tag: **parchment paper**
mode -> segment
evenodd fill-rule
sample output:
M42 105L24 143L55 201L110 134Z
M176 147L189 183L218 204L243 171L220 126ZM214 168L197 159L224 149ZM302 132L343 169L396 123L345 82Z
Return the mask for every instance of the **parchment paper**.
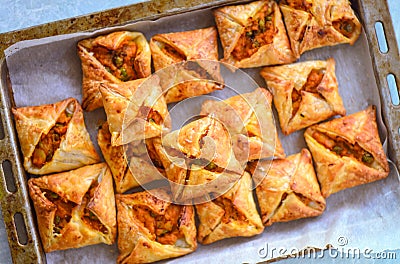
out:
M190 255L167 261L169 263L202 263L211 261L215 263L251 263L263 261L279 256L278 252L264 256L266 248L302 249L306 247L324 248L329 244L337 248L349 248L370 249L375 252L400 248L398 240L394 239L400 237L400 229L397 225L400 212L399 180L393 166L387 179L345 190L330 196L327 200L327 207L322 216L283 223L278 223L266 228L262 234L255 237L226 239L207 246L199 245L198 250ZM76 45L79 40L112 31L124 29L142 31L149 40L154 34L195 29L215 25L210 9L168 17L154 21L141 22L125 26L88 33L74 34L17 43L6 51L6 57L17 107L53 103L68 97L74 97L81 101L81 82L82 78L80 61L76 53ZM343 45L318 49L302 55L301 61L315 59L326 59L332 56L336 61L336 73L339 84L339 90L348 114L359 111L372 104L377 105L381 140L386 142L386 130L381 120L379 96L365 35L363 33L354 46ZM83 248L54 252L47 254L48 263L114 263L118 254L117 246L96 245ZM287 155L297 153L304 145L303 130L284 137L279 130L281 140ZM86 124L95 143L97 130L99 120L105 120L105 114L101 108L93 112L85 113ZM260 68L245 70L260 86L265 87L265 83L259 75ZM189 109L194 113L199 111L201 105L193 99L193 103L182 106L182 110ZM241 80L229 79L228 83L237 83ZM216 93L217 97L225 94L223 90ZM245 93L249 87L242 87ZM343 236L348 243L343 244Z

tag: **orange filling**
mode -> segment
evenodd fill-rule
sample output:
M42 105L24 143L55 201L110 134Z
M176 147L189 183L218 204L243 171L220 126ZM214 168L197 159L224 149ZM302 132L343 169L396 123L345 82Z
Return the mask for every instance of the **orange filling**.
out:
M300 90L293 89L292 94L292 116L294 116L297 112L300 106L302 97L301 95L301 91L304 91L315 94L316 96L320 97L320 96L317 90L318 85L320 84L322 80L324 75L324 71L320 70L313 69L310 73L308 77L306 82Z
M246 221L246 218L243 214L239 213L232 203L232 201L226 198L222 197L218 197L218 198L213 201L213 202L219 206L224 209L225 212L223 217L221 221L224 223L228 223L232 220L239 221Z
M342 19L333 22L333 27L347 38L351 38L355 29L355 24L352 20L346 19Z
M161 51L173 60L174 63L177 63L186 60L186 56L183 54L182 54L177 50L169 45L168 45L164 43L162 45Z
M319 132L315 131L312 136L316 141L324 146L331 151L342 157L343 156L351 157L369 166L374 160L372 154L365 150L357 143L353 144L338 136L332 137L326 134Z
M95 214L87 208L85 208L83 214L82 219L85 224L89 226L93 229L101 232L105 234L109 234L107 228L103 225ZM97 182L93 182L88 191L85 195L83 200L82 202L85 206L86 207L90 200L94 195L95 192L98 185L98 183Z
M75 103L71 102L62 113L56 122L55 126L46 134L42 134L41 138L34 151L32 155L32 162L35 167L40 168L44 166L48 162L52 159L55 152L59 147L62 140L65 136L67 129L69 123L72 117L75 110Z
M163 120L161 115L160 115L158 111L154 110L151 108L147 106L141 106L139 109L138 117L146 119L148 122L152 122L158 125L161 125Z
M159 215L155 213L150 209L146 207L142 206L137 206L132 208L133 212L134 218L141 222L146 229L154 236L155 241L167 245L175 245L177 240L184 237L178 225L180 221L181 210L181 206L171 204L166 210L164 215Z
M236 46L232 52L232 54L237 60L241 60L250 57L259 50L259 48L265 45L273 42L273 38L275 34L275 29L273 19L273 9L266 4L255 16L250 18L248 24L245 29L243 34L240 37Z
M94 47L92 51L94 53L94 57L112 74L119 79L123 81L127 81L145 77L146 76L139 76L137 72L141 72L136 69L135 59L137 52L137 47L135 42L128 40L124 40L120 46L117 50L110 50L102 46Z
M59 234L60 234L62 229L67 225L71 218L72 211L76 204L67 200L64 200L57 194L48 190L42 190L43 193L45 193L45 197L55 205L56 205L57 209L55 214L53 232Z

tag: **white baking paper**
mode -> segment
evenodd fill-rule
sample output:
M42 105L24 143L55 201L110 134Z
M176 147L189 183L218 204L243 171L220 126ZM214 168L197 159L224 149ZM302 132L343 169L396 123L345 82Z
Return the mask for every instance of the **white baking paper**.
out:
M387 179L342 191L327 198L327 210L319 217L299 220L286 223L278 223L266 228L262 234L251 238L238 238L226 239L207 246L199 245L197 251L184 257L166 261L170 263L245 263L255 263L278 257L280 252L284 254L293 253L306 247L325 248L328 244L340 250L350 249L371 250L375 252L400 248L400 229L397 225L400 212L399 180L393 166ZM95 32L66 35L18 43L6 50L6 58L17 107L53 103L69 97L74 97L81 101L81 82L82 78L80 62L76 52L76 44L81 39L117 30L125 29L143 32L148 40L155 34L203 28L214 25L212 14L209 9L162 18L156 21L147 21ZM386 130L381 120L379 94L374 76L366 38L363 33L354 46L343 45L318 49L302 55L301 61L333 57L336 61L336 73L339 84L339 92L342 96L347 113L350 114L364 109L369 105L373 104L377 106L381 140L386 141ZM47 253L47 263L115 263L118 251L116 246L96 245L83 248ZM302 130L287 136L279 135L287 155L297 153L305 145ZM86 124L95 143L97 130L99 120L105 120L105 115L102 109L85 114ZM265 83L259 75L260 68L244 70L261 86L265 87ZM200 109L200 104L194 100L192 105L187 104L182 109L189 107L193 113ZM225 90L215 92L215 96L224 96ZM241 80L227 79L227 83L236 83ZM245 92L247 87L240 88Z

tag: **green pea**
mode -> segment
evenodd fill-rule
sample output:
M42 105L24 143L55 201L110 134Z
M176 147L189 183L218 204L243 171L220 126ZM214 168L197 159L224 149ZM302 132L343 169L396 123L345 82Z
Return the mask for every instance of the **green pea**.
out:
M362 158L362 162L369 164L371 164L374 160L373 156L369 153L367 152L363 154Z
M213 162L211 162L207 164L206 169L208 170L212 170L218 167L217 166L214 162Z
M343 148L339 146L334 146L333 149L333 151L337 153L338 155L343 149Z
M112 59L114 64L116 67L120 67L122 66L124 61L122 57L121 57L117 54L116 54L112 57L114 58Z

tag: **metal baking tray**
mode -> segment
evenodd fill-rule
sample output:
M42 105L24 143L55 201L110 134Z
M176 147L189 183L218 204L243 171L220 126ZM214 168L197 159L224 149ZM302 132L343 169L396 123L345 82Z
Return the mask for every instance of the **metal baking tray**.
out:
M208 0L182 1L153 0L83 16L59 21L17 31L0 34L0 178L0 201L12 257L14 263L46 263L45 255L41 247L40 240L27 190L27 178L21 162L21 155L18 145L13 120L10 109L15 104L3 52L9 46L22 40L34 39L63 34L96 30L101 28L126 24L138 21L153 20L175 14L183 13L201 9L236 3L244 1L220 0L216 1ZM388 130L389 156L399 170L400 167L400 114L398 102L391 97L389 86L388 75L395 80L400 77L400 58L389 11L387 0L352 0L352 5L359 16L365 31L372 60L372 66L380 93L382 117ZM378 34L376 30L379 26L383 26L385 38L378 41ZM382 43L387 45L387 49L382 48Z

